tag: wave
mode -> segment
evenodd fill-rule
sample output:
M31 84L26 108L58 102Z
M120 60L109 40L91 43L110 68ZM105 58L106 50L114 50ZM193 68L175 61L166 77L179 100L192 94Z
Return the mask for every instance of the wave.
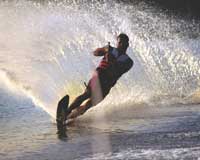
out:
M137 160L144 159L169 159L167 160L174 159L172 160L177 159L195 159L199 157L200 156L199 151L199 147L194 147L192 148L177 148L161 150L145 149L139 150L141 149L136 150L132 150L131 148L124 150L121 151L117 153L112 153L104 154L102 153L93 155L93 157L89 158L84 158L84 160L92 160L105 159L106 156L106 159L114 159L118 160L125 159L139 159Z

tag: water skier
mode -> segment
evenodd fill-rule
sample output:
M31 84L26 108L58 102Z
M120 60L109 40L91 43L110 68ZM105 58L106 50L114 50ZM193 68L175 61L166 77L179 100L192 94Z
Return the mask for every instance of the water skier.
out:
M67 110L66 115L67 119L74 118L86 112L88 109L102 101L108 94L110 90L116 83L119 78L125 73L130 70L133 65L133 61L126 53L127 49L129 46L129 38L126 34L122 33L117 36L117 46L116 48L109 45L105 47L101 48L98 48L93 52L94 56L103 56L103 57L99 65L96 69L87 86L83 94L79 95L71 104ZM87 101L83 104L81 104L85 101Z

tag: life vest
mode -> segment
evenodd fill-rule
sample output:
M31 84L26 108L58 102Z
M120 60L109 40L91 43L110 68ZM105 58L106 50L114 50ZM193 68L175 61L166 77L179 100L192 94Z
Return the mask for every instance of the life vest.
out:
M99 77L99 78L102 88L106 88L105 86L109 87L107 88L114 86L114 85L121 76L123 74L129 70L132 67L133 63L132 59L126 54L120 54L117 49L117 48L112 47L109 52L109 54L112 58L113 56L113 62L112 59L108 61L107 60L105 56L104 56L96 70L97 70Z
M115 61L120 62L124 62L129 58L126 54L122 54L120 55L119 51L116 49L118 48L110 47L111 48L108 53L111 58L109 61L106 56L104 56L100 63L98 67L100 69L108 69ZM113 57L113 61L112 59Z

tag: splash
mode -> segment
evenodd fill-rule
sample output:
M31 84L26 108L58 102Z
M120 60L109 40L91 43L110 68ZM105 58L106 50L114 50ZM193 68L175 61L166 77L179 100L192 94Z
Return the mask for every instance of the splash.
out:
M200 73L199 69L200 65L198 53L199 49L198 26L195 21L189 22L174 17L170 17L160 11L153 8L142 2L134 4L127 4L108 1L94 1L90 3L78 1L56 1L58 2L46 1L43 3L32 1L4 1L0 3L0 21L5 23L0 23L0 68L1 80L8 86L16 89L16 92L23 92L32 99L35 104L41 107L51 115L55 117L56 106L59 99L66 94L70 94L72 99L84 90L83 82L88 80L99 60L98 58L93 57L91 53L96 47L100 47L106 45L109 40L114 47L116 35L121 32L127 33L130 38L130 45L128 53L133 59L135 64L132 70L119 80L119 83L112 89L111 94L102 102L106 105L111 104L115 105L119 104L132 105L135 103L149 102L163 96L168 97L178 97L183 101L182 97L190 96L194 92L199 90L199 78Z

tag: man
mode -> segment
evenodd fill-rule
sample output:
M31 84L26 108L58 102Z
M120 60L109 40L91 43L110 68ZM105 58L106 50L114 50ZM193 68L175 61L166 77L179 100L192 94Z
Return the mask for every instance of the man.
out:
M105 98L108 94L111 88L116 84L117 80L133 66L133 62L131 58L126 54L126 51L129 46L129 38L126 34L122 33L118 35L117 40L117 48L112 47L109 45L105 47L101 48L98 48L93 52L94 56L103 56L103 57L99 65L96 69L95 72L89 82L84 93L79 96L72 102L67 111L67 118L74 118L87 111L88 109L97 104ZM86 100L87 100L82 106L81 104Z

